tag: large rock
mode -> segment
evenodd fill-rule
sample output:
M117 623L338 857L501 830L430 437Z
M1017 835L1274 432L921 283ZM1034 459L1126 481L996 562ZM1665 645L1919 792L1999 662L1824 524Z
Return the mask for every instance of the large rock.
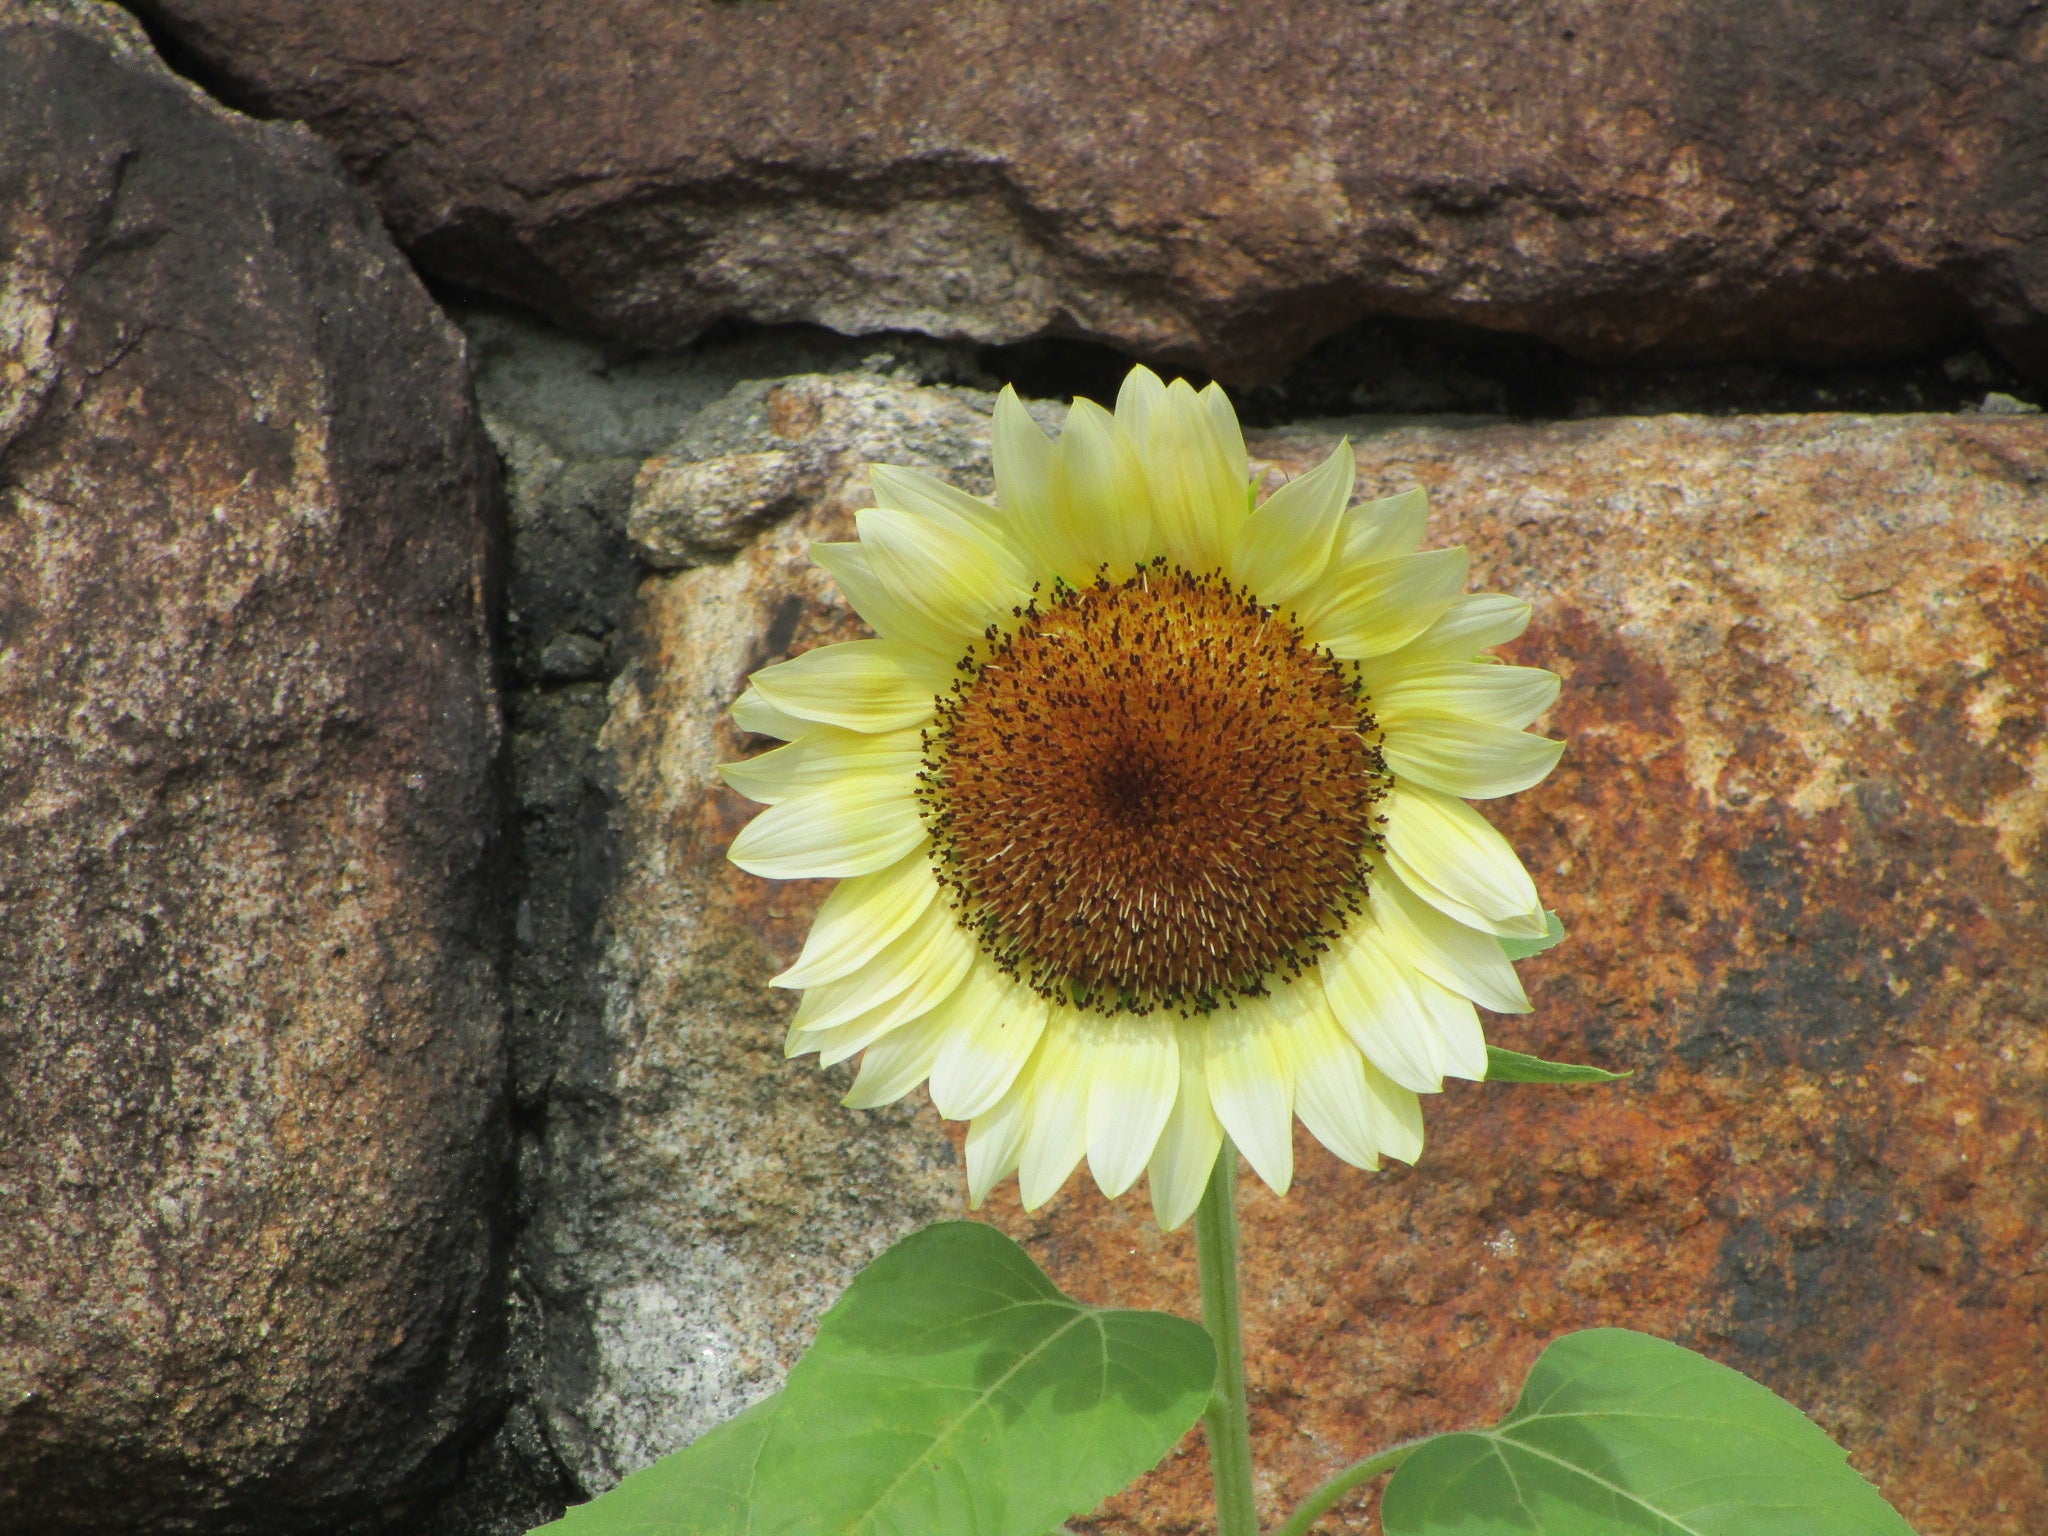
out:
M743 752L723 714L748 674L787 649L858 634L858 623L805 553L809 539L840 536L864 493L867 458L919 463L988 485L986 402L866 379L778 385L744 385L694 420L678 450L643 463L626 520L642 560L664 568L724 557L641 582L600 743L613 793L617 862L601 923L603 1017L581 1037L557 1041L548 1084L548 1146L521 1263L546 1315L547 1354L538 1382L553 1446L586 1488L601 1488L701 1433L774 1387L845 1280L899 1235L957 1212L961 1174L954 1147L927 1103L856 1117L836 1105L850 1076L791 1067L781 1053L788 997L763 985L799 941L822 889L770 886L727 863L723 851L750 811L719 782L714 765Z
M1756 1374L1816 1414L1927 1536L2048 1528L2048 1379L2040 1373L2048 1121L2048 802L2047 422L2022 417L1617 419L1554 427L1349 425L1367 492L1429 487L1436 540L1472 546L1476 585L1530 596L1539 618L1517 653L1567 677L1551 726L1571 742L1563 768L1541 788L1493 808L1572 930L1569 944L1526 967L1538 1011L1492 1026L1502 1044L1636 1071L1626 1084L1592 1091L1459 1085L1427 1106L1430 1145L1419 1168L1366 1176L1299 1138L1300 1180L1285 1201L1246 1188L1251 1383L1269 1518L1351 1457L1410 1435L1496 1417L1542 1344L1572 1327L1621 1323L1671 1336ZM556 1179L542 1197L558 1295L599 1364L555 1386L559 1418L585 1434L592 1480L632 1469L768 1387L806 1339L817 1305L865 1254L910 1224L958 1208L961 1174L923 1096L885 1115L836 1108L846 1074L779 1060L789 999L761 985L800 942L819 889L751 880L720 857L752 807L716 785L712 764L750 749L720 713L753 668L855 629L832 587L802 556L808 539L850 537L864 459L927 465L986 489L986 399L867 380L805 379L745 388L693 427L688 453L646 464L629 524L650 560L706 563L646 579L605 739L617 765L628 868L614 897L608 1050L588 1053L583 1102L613 1107L558 1126ZM1112 1205L1080 1179L1035 1216L1001 1193L989 1212L1084 1297L1196 1309L1190 1234L1158 1235L1141 1192ZM1092 1528L1133 1533L1198 1529L1205 1473L1198 1440ZM1253 453L1291 472L1328 450L1335 427L1255 438Z
M1789 6L1770 0L1664 0L1630 6L1304 3L1216 8L1175 0L1038 0L1022 8L882 0L856 5L449 0L135 0L205 78L255 110L309 121L365 181L402 242L436 273L634 341L682 341L719 319L815 320L847 333L895 328L1005 342L1049 333L1089 337L1244 379L1268 374L1360 316L1418 316L1538 335L1589 357L1856 359L1920 352L1979 326L2038 376L2048 375L2048 194L2038 130L2048 111L2040 14L2024 4Z
M1304 1173L1285 1202L1246 1186L1248 1329L1267 1509L1277 1513L1354 1455L1413 1435L1498 1416L1542 1344L1569 1328L1620 1323L1675 1338L1759 1377L1815 1415L1924 1536L2048 1529L2048 1380L2037 1366L2048 1302L2048 732L2048 421L2036 418L1810 416L1391 431L1361 442L1361 494L1428 486L1435 538L1472 547L1475 584L1528 596L1538 617L1512 653L1565 675L1547 730L1570 742L1559 771L1535 791L1488 806L1568 925L1570 942L1526 967L1535 1014L1488 1024L1496 1043L1637 1073L1599 1091L1458 1086L1426 1107L1431 1145L1416 1170L1363 1178L1299 1137ZM1188 1239L1157 1237L1136 1210L1077 1191L1033 1218L1006 1202L995 1217L1088 1291L1195 1305ZM1118 1509L1141 1530L1191 1516L1204 1491L1191 1457ZM1254 443L1280 468L1298 470L1332 446L1320 429Z
M494 780L499 734L488 644L495 475L470 402L461 346L323 144L300 130L237 119L164 70L123 13L80 0L64 7L0 3L0 1234L0 1527L12 1531L327 1532L392 1511L435 1478L494 1388L504 1085Z

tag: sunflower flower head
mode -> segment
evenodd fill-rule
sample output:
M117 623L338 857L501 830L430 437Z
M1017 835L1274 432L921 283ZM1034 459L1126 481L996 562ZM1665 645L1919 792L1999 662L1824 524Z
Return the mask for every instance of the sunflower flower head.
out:
M941 1114L970 1122L966 1145L971 1201L1016 1172L1027 1208L1049 1199L1083 1158L1110 1197L1148 1173L1155 1214L1170 1229L1192 1214L1227 1132L1276 1192L1291 1182L1293 1119L1356 1166L1420 1155L1420 1094L1487 1073L1478 1009L1524 1013L1530 1006L1500 940L1541 937L1546 921L1533 882L1506 841L1467 802L1524 790L1550 772L1562 745L1523 730L1557 695L1556 676L1483 654L1523 631L1531 611L1519 598L1467 592L1463 549L1420 550L1426 507L1421 491L1353 506L1350 446L1260 501L1228 399L1136 368L1111 411L1078 399L1054 441L1006 389L995 407L993 505L912 470L876 467L856 542L811 547L877 637L822 647L756 673L732 711L738 725L788 744L722 770L731 786L768 806L732 843L733 862L767 878L838 877L795 964L773 982L802 990L787 1049L833 1062L861 1055L849 1105L879 1106L926 1082Z

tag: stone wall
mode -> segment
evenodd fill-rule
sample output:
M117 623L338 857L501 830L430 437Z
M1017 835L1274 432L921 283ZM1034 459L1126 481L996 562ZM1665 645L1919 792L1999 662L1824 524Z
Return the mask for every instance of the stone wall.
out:
M1566 677L1550 729L1571 742L1563 768L1500 819L1564 915L1573 941L1530 968L1537 1013L1490 1029L1513 1048L1635 1071L1626 1088L1579 1093L1458 1085L1430 1113L1432 1146L1416 1169L1365 1176L1299 1138L1303 1177L1284 1201L1246 1184L1253 1397L1272 1517L1373 1445L1498 1416L1521 1369L1559 1332L1606 1322L1657 1331L1740 1365L1813 1411L1926 1533L2032 1529L2048 1512L2031 1447L2048 1437L2048 1397L2032 1364L2044 1294L2033 1268L2048 1215L2042 906L2048 573L2039 551L2048 427L2039 417L1626 418L1564 426L1350 424L1364 495L1426 485L1438 510L1431 537L1473 549L1475 585L1530 597L1540 617L1513 655ZM611 898L611 1115L602 1152L539 1195L591 1327L598 1367L569 1409L607 1466L622 1471L751 1399L804 1342L825 1255L836 1269L903 1225L958 1207L962 1177L928 1104L874 1115L832 1107L849 1074L779 1060L786 1009L757 984L795 953L817 898L736 872L721 853L753 810L711 771L751 745L722 715L750 670L857 630L805 543L850 537L867 461L913 465L986 489L987 395L816 375L739 389L694 444L699 527L760 503L789 460L816 464L815 486L734 555L642 581L633 658L613 691L602 745L618 767L628 875ZM1083 1297L1196 1309L1191 1234L1159 1235L1141 1194L1108 1203L1080 1179L1034 1215L1000 1192L991 1213ZM1104 1531L1198 1529L1207 1488L1196 1436L1188 1454L1113 1504ZM1295 474L1330 450L1336 425L1254 438L1255 461ZM633 527L674 481L663 457L643 469Z
M1469 544L1477 582L1536 602L1516 658L1561 671L1565 766L1499 818L1571 928L1571 944L1527 966L1537 1013L1492 1026L1503 1044L1635 1070L1598 1093L1460 1085L1433 1104L1422 1164L1365 1176L1302 1142L1293 1194L1246 1190L1254 1416L1270 1514L1362 1448L1493 1413L1544 1340L1595 1321L1647 1327L1743 1367L1811 1410L1927 1536L2048 1526L2048 1402L2038 1381L2048 1209L2042 916L2048 436L2039 15L2001 5L1832 17L1758 8L1293 7L1282 17L1162 3L994 14L777 5L442 8L145 0L0 0L0 1121L0 1367L0 1529L515 1536L770 1391L845 1278L900 1233L962 1209L957 1139L920 1094L884 1113L838 1107L849 1072L781 1059L789 997L768 990L823 890L746 878L722 854L749 811L710 771L752 747L722 715L748 671L859 627L803 546L848 535L870 461L916 465L985 492L992 390L1107 393L1134 355L1240 381L1260 464L1290 474L1350 434L1366 494L1429 487L1433 541ZM1077 1184L1034 1215L1000 1193L985 1212L1084 1298L1194 1309L1190 1242ZM1200 1528L1200 1436L1082 1528L1138 1536Z

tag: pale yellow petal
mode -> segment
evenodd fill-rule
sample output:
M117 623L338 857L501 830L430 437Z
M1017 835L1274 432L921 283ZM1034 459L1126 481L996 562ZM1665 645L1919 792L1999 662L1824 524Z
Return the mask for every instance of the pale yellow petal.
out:
M1017 551L1009 546L1008 522L991 503L914 468L871 464L867 470L877 506L910 513L977 532L1004 550L1013 563L1015 576L1022 581L1025 569Z
M1356 473L1350 442L1346 438L1319 466L1277 490L1241 522L1230 564L1230 576L1264 603L1282 605L1324 577Z
M1185 380L1175 380L1167 389L1140 451L1150 492L1157 541L1169 559L1198 575L1221 569L1235 543L1238 527L1247 514L1245 479L1233 470L1226 444L1219 439L1206 407Z
M1369 1147L1384 1156L1413 1164L1423 1147L1422 1113L1417 1093L1392 1081L1362 1053L1338 1020L1319 977L1311 974L1295 990L1302 1004L1297 1015L1299 1032L1283 1038L1295 1044L1296 1111L1310 1131L1340 1156L1359 1163L1358 1153ZM1328 1069L1327 1073L1311 1073L1311 1061ZM1333 1056L1339 1048L1349 1059Z
M1340 569L1303 595L1296 613L1309 639L1345 659L1371 657L1392 651L1418 637L1459 595L1467 578L1469 558L1463 546L1410 554L1352 569Z
M1411 1165L1418 1161L1424 1146L1424 1124L1420 1101L1416 1093L1395 1083L1367 1060L1365 1064L1365 1079L1375 1107L1374 1138L1383 1155Z
M1561 684L1555 673L1535 668L1467 661L1430 663L1400 669L1374 690L1368 681L1374 714L1382 723L1418 716L1454 716L1479 720L1513 729L1525 728L1552 705Z
M792 1028L785 1038L785 1056L792 1059L807 1053L816 1053L821 1065L833 1065L858 1053L914 1019L899 1006L886 1005L826 1030L805 1032Z
M810 1050L818 1051L820 1065L831 1066L871 1046L898 1029L911 1025L945 1002L969 970L975 955L970 944L949 948L942 947L928 966L915 973L906 987L891 998L853 1018L828 1029L792 1029L791 1056Z
M811 789L760 812L735 838L728 851L730 861L750 873L774 879L841 878L882 870L923 844L926 834L908 776L870 773Z
M1534 610L1526 600L1496 593L1473 593L1462 596L1420 636L1398 654L1398 659L1415 666L1438 660L1468 660L1479 653L1517 638L1526 629Z
M1379 1106L1368 1084L1364 1059L1325 1005L1302 1008L1281 1037L1280 1046L1288 1056L1295 1086L1295 1111L1311 1134L1339 1158L1366 1170L1377 1170L1381 1151L1378 1134Z
M945 1036L944 1028L936 1020L937 1008L879 1039L864 1050L857 1075L842 1104L857 1109L876 1108L902 1098L928 1076Z
M1293 1080L1274 1040L1279 1026L1272 1009L1254 999L1233 1008L1208 1015L1207 1073L1210 1099L1219 1120L1260 1177L1277 1193L1285 1194L1292 1177Z
M730 708L729 715L741 731L790 741L815 728L815 722L796 717L774 707L754 688L748 686Z
M1390 953L1374 922L1357 922L1334 946L1318 968L1333 1015L1349 1037L1373 1064L1399 1085L1418 1092L1440 1092L1445 1068L1445 1045L1433 1012L1418 992L1419 975L1404 960Z
M1250 479L1249 461L1238 417L1225 391L1213 381L1199 392L1198 399L1207 418L1210 434L1221 452L1229 481L1235 496L1234 508L1241 511L1247 503Z
M970 1208L978 1209L994 1186L1017 1171L1029 1122L1031 1073L1028 1066L1007 1094L991 1109L973 1120L965 1139Z
M1398 874L1424 899L1456 921L1501 936L1538 938L1546 931L1541 899L1519 856L1495 828L1463 800L1418 784L1396 781L1381 804L1387 853Z
M1086 1135L1089 1167L1104 1195L1113 1198L1127 1190L1145 1170L1171 1112L1180 1082L1177 1037L1171 1019L1150 1016L1111 1018L1085 1030L1082 1037L1087 1056L1088 1093Z
M1541 781L1554 767L1564 748L1563 743L1483 722L1455 718L1417 716L1386 727L1383 744L1384 757L1394 775L1462 799L1489 799L1522 791Z
M850 732L835 727L815 726L796 741L749 759L719 765L718 772L731 788L762 804L776 804L796 794L858 774L895 774L907 780L914 776L921 759L922 745L916 731L878 734Z
M876 951L862 966L840 978L807 988L790 1026L800 1035L830 1030L898 999L922 982L949 975L951 979L935 992L925 989L926 1003L914 1011L921 1012L952 991L967 972L963 957L970 958L977 952L943 901L929 904L900 934Z
M1115 407L1115 415L1141 453L1147 451L1153 430L1163 411L1166 386L1155 372L1139 364L1131 369L1120 387Z
M1076 1028L1067 1010L1055 1007L1034 1062L1029 1083L1029 1120L1019 1161L1020 1197L1025 1210L1036 1209L1058 1191L1086 1151L1087 1060L1076 1039Z
M1428 976L1419 973L1414 976L1414 985L1444 1043L1443 1055L1445 1075L1473 1081L1484 1081L1488 1064L1483 1030L1473 1004Z
M1154 553L1152 512L1142 464L1127 431L1112 415L1090 400L1074 400L1058 445L1067 492L1068 537L1074 551L1072 563L1058 571L1077 587L1093 577L1098 566L1107 565L1111 580L1122 580Z
M950 664L960 659L968 647L965 641L940 623L920 605L901 602L877 576L870 551L857 543L812 543L807 549L812 560L831 575L849 605L880 637L925 651Z
M948 690L953 679L952 665L929 653L892 640L854 640L820 647L752 674L752 687L773 707L799 718L864 732L879 733L921 726L931 719L937 698Z
M996 551L985 538L908 513L873 507L856 513L856 522L874 574L888 595L904 607L919 609L944 633L956 638L956 649L970 644L991 625L1004 621L1031 596L1027 586L1011 579Z
M822 1028L815 1021L806 1023L800 1011L789 1027L783 1054L797 1057L814 1050L821 1067L832 1067L911 1024L919 1024L957 990L974 956L971 946L941 949L926 958L926 964L906 972L907 985L858 1014Z
M900 935L931 905L939 889L925 850L921 848L887 868L841 881L821 904L797 961L770 981L773 986L796 989L810 988L849 976Z
M1427 498L1425 491L1418 487L1397 495L1368 502L1352 507L1344 520L1338 545L1336 569L1345 570L1413 553L1419 546L1426 528Z
M930 1092L939 1113L948 1119L973 1120L986 1112L1008 1091L1034 1051L1047 1023L1047 1000L1006 977L985 960L978 963L945 1009L949 1035L933 1069Z
M1382 867L1373 878L1370 897L1387 941L1403 951L1413 967L1458 994L1498 1013L1525 1013L1532 1010L1514 967L1496 938L1448 917L1416 895L1394 869Z
M1056 574L1066 551L1060 533L1069 520L1064 466L1054 443L1037 424L1012 388L1006 385L997 397L992 427L992 452L998 505L1006 520L1010 540L1022 552L1029 574L1040 579Z
M1148 1164L1148 1183L1156 1221L1162 1230L1172 1231L1192 1216L1200 1203L1219 1154L1224 1132L1209 1098L1204 1022L1200 1020L1175 1020L1179 1084L1174 1103Z

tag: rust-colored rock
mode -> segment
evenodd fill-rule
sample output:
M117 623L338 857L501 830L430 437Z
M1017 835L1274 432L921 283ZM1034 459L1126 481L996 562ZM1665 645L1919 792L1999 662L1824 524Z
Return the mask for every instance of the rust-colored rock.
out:
M2023 417L1621 419L1551 427L1350 427L1365 494L1428 486L1437 540L1471 545L1476 585L1528 595L1539 617L1516 651L1567 678L1550 726L1571 748L1551 781L1494 809L1572 931L1569 944L1526 966L1537 1013L1491 1024L1497 1043L1636 1071L1624 1086L1576 1090L1460 1084L1427 1105L1430 1145L1419 1167L1370 1176L1335 1163L1304 1135L1291 1196L1245 1188L1251 1377L1264 1509L1271 1520L1347 1460L1411 1435L1497 1418L1545 1341L1593 1323L1638 1326L1751 1371L1814 1413L1925 1536L2047 1528L2048 1151L2048 839L2048 422ZM852 630L828 582L801 559L806 539L849 537L861 457L938 465L985 489L984 400L876 383L808 379L755 392L755 432L724 451L821 455L838 466L821 492L731 560L643 584L639 660L615 694L612 727L640 875L620 895L620 1052L613 1156L674 1174L698 1214L651 1231L652 1200L616 1201L614 1183L556 1185L551 1218L619 1251L739 1234L762 1250L793 1214L833 1212L833 1268L803 1260L804 1302L761 1322L776 1270L749 1271L730 1304L768 1342L753 1381L631 1353L613 1321L613 1369L580 1403L632 1462L672 1447L684 1427L647 1409L652 1384L714 1383L726 1403L762 1392L808 1336L810 1295L959 1182L927 1103L875 1118L836 1109L814 1066L777 1060L786 1005L757 986L801 939L815 895L738 875L718 857L752 808L713 785L711 764L745 747L717 711L751 668ZM988 1213L1085 1298L1196 1309L1191 1235L1158 1235L1141 1192L1109 1204L1080 1177L1036 1216L1003 1192ZM1134 1535L1201 1530L1206 1473L1199 1438L1089 1527ZM1323 429L1254 440L1254 455L1295 471L1331 446ZM689 1156L662 1163L677 1094L688 1083ZM1368 1530L1362 1504L1328 1528Z
M2035 376L2048 375L2048 194L2038 127L2048 116L2048 17L2008 0L1913 6L1786 6L1767 0L1654 0L1638 5L1194 4L1187 0L1036 0L1028 6L541 0L510 7L479 0L135 0L210 82L253 110L307 120L366 182L402 242L431 271L637 343L680 341L727 316L1009 341L1049 334L1084 336L1246 380L1272 374L1316 341L1367 315L1425 317L1541 336L1589 357L1870 359L1923 351L1980 327Z
M0 3L0 1529L45 1532L328 1532L392 1513L435 1479L493 1390L503 1079L492 844L497 723L485 624L494 473L472 411L460 344L324 146L298 129L239 120L160 67L135 23L112 7Z
M1361 444L1363 490L1430 487L1440 537L1472 546L1475 583L1531 597L1539 619L1514 652L1566 676L1549 728L1571 746L1550 782L1494 809L1570 928L1571 942L1528 967L1537 1013L1491 1026L1496 1043L1638 1071L1629 1085L1591 1092L1460 1086L1428 1108L1432 1145L1415 1171L1362 1179L1318 1152L1286 1202L1247 1188L1249 1325L1268 1508L1278 1511L1355 1452L1498 1414L1544 1341L1573 1327L1621 1323L1676 1338L1754 1374L1816 1415L1925 1536L2038 1529L2048 1520L2048 1386L2035 1364L2047 1338L2048 970L2048 782L2048 571L2038 534L2048 503L2048 423L1818 417L1393 432ZM1048 1251L1072 1284L1190 1305L1188 1242L1149 1233L1137 1213L1075 1192L1038 1218L1007 1209L1002 1224ZM1203 1487L1186 1463L1119 1508L1143 1530L1193 1520ZM1325 452L1328 439L1295 437L1255 446L1287 468Z

